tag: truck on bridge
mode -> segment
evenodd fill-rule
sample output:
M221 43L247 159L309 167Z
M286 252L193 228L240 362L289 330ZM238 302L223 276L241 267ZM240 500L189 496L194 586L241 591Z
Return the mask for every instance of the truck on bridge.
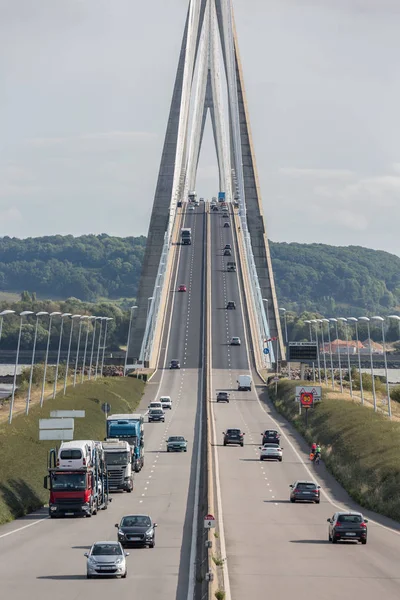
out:
M111 438L105 440L102 444L104 452L107 468L110 491L119 490L125 491L129 493L132 492L134 484L133 484L132 455L131 447L128 441Z
M192 235L191 228L182 228L181 231L181 243L184 245L191 245L192 241Z
M144 419L143 415L134 413L130 414L119 414L107 416L107 440L114 439L127 441L131 448L132 460L132 464L135 472L139 472L144 467L144 426L143 428Z
M90 460L83 459L80 465L73 459L74 464L60 463L57 448L50 449L48 459L48 474L44 478L44 488L50 490L49 505L49 518L78 515L89 517L97 514L99 509L107 510L109 500L108 477L104 454L101 442L94 442L90 450ZM76 441L77 449L80 441ZM60 452L63 446L61 445Z

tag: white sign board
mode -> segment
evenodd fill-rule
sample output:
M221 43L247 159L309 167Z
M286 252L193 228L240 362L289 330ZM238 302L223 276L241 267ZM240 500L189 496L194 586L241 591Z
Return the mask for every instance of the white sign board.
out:
M54 429L52 430L49 429L45 430L39 430L39 440L42 441L50 440L57 441L68 441L73 440L74 433L73 429Z
M321 401L322 393L322 387L320 386L296 386L295 399L296 402L300 402L300 396L304 393L313 395L313 402L317 402Z
M84 418L85 416L85 411L83 410L56 410L50 412L50 417L53 418Z
M213 515L209 514L210 515L206 515L204 519L204 528L208 529L213 528L215 528L215 518Z
M74 430L74 418L68 418L66 419L39 419L39 430L46 430L69 429Z

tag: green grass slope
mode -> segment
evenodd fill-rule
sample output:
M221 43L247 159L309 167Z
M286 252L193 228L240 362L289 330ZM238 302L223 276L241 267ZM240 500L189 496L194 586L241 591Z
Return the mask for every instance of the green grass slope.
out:
M277 396L273 384L269 386L269 395L278 411L292 423L308 442L318 441L322 446L323 459L328 469L343 486L354 500L364 507L400 521L400 423L390 421L384 416L357 404L343 400L323 398L321 403L309 411L308 429L305 428L304 411L301 417L298 413L298 406L294 399L296 386L299 382L284 380L279 382Z
M39 418L49 418L50 411L59 409L68 410L86 410L86 416L82 419L75 419L75 439L87 439L102 440L105 436L105 416L100 407L105 401L111 405L111 413L124 413L133 412L139 404L144 390L144 383L133 378L116 378L114 379L104 379L94 382L87 382L74 388L70 385L65 396L59 395L53 400L47 402L41 411L39 406L32 407L29 416L22 415L15 417L11 425L7 423L0 426L0 525L40 507L48 501L48 491L43 488L43 478L46 474L48 449L56 446L57 442L39 442Z

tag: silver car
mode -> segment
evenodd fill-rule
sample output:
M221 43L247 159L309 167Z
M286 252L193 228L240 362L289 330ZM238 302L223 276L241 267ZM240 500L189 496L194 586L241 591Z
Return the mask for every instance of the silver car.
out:
M126 557L130 555L123 550L122 546L119 542L111 541L101 541L93 544L89 552L84 554L87 558L87 578L90 579L95 577L110 576L125 578L127 577L127 572Z
M275 459L282 463L282 450L283 448L278 445L280 444L272 443L265 443L264 445L259 447L260 451L260 461L263 461L265 459Z

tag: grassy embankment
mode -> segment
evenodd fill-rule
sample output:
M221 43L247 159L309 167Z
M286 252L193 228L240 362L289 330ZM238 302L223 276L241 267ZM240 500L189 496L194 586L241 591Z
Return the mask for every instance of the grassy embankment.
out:
M298 405L294 400L296 385L307 384L307 382L280 380L276 396L274 383L269 386L269 395L278 411L293 424L310 444L315 440L322 444L323 459L328 469L343 486L355 501L365 507L400 521L400 423L355 403L337 397L333 398L323 389L322 402L309 411L308 428L305 427L305 417L298 414Z
M46 473L48 450L58 442L39 442L39 418L48 418L51 410L62 409L83 409L87 412L84 419L75 419L75 439L103 439L105 435L105 416L101 409L102 402L108 402L111 406L111 413L122 413L133 412L137 407L143 394L144 384L133 378L111 378L88 382L74 388L70 385L65 396L58 394L54 400L46 401L42 410L37 404L32 406L28 417L23 414L14 417L12 424L4 423L0 424L0 524L4 523L43 506L48 500L48 492L43 487L43 478Z

